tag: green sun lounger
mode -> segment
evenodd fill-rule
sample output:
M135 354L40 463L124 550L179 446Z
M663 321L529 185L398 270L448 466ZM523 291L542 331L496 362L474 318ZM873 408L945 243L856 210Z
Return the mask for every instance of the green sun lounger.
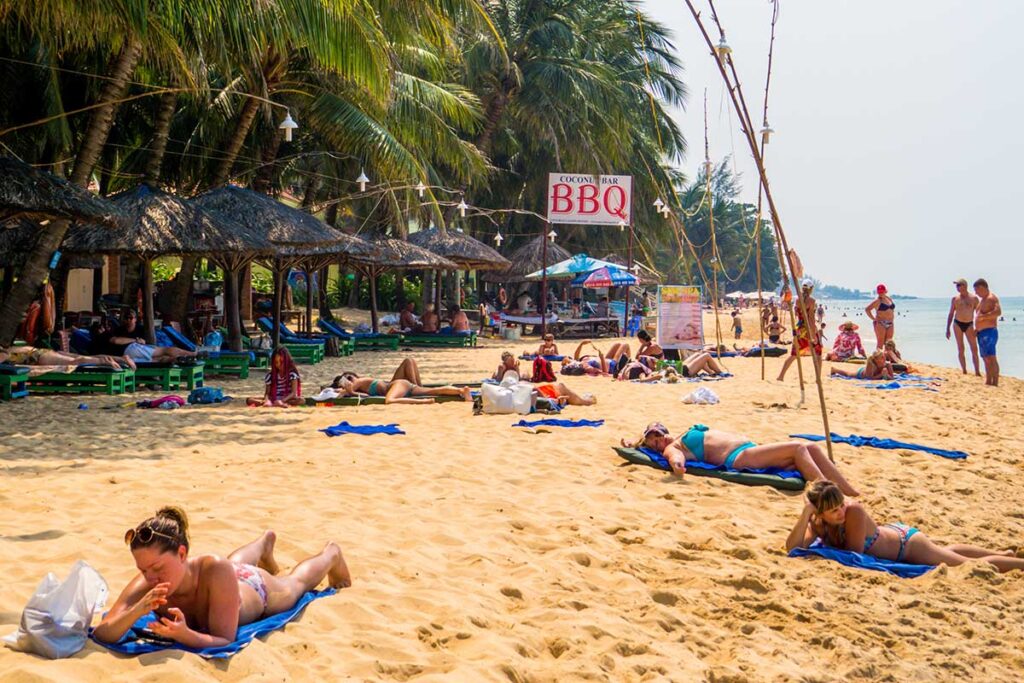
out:
M688 468L685 474L695 476L716 478L730 482L752 486L769 486L782 490L802 491L807 483L801 478L786 478L773 474L763 474L729 470L713 470L697 468ZM649 466L664 472L665 470L639 449L619 447L612 447L618 455L631 463Z
M240 379L244 379L248 378L251 363L251 359L248 355L236 354L229 355L220 355L204 358L205 368L205 373L211 375L232 375L236 376Z
M167 391L177 389L181 383L181 369L172 364L150 364L138 363L135 372L136 385L140 387L145 386Z
M0 400L7 401L27 397L29 393L27 384L29 368L25 366L5 365L0 365Z
M135 372L129 369L115 370L111 368L83 366L71 373L51 372L29 378L28 382L29 394L66 393L94 393L114 395L135 392Z
M473 347L477 346L477 334L474 332L469 335L441 334L401 334L401 346L420 347L454 348Z

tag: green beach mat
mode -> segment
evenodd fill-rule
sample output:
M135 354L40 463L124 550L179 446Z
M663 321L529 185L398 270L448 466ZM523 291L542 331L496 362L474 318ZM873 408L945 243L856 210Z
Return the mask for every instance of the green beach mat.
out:
M769 486L783 490L802 491L807 483L801 478L785 478L772 474L761 474L737 471L723 470L713 470L697 468L687 468L687 475L716 478L735 483L751 486ZM647 455L638 449L619 447L613 447L617 454L622 458L633 464L646 465L664 472L665 470L656 463Z

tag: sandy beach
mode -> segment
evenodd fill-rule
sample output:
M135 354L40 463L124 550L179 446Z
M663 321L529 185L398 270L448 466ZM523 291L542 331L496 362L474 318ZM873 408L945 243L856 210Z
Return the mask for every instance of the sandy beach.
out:
M604 427L531 434L510 427L518 416L472 416L469 405L250 410L240 400L226 406L165 411L116 407L143 397L36 397L0 405L0 553L4 557L0 633L14 631L24 604L46 571L65 576L73 561L84 558L106 578L114 598L135 571L122 534L164 504L181 505L192 518L193 553L226 553L268 528L278 531L278 557L286 568L330 539L342 544L355 584L336 596L313 603L299 620L255 643L229 661L214 663L175 650L127 659L90 644L73 658L54 662L0 648L0 679L7 681L349 680L486 681L793 681L1017 680L1024 665L1017 643L1024 637L1024 575L1000 575L981 562L906 580L820 561L786 558L782 544L803 503L802 495L690 476L683 480L621 461L609 447L658 418L677 431L697 422L741 432L762 443L822 429L813 387L801 408L795 367L785 384L761 380L759 359L726 359L734 378L709 385L722 399L720 406L686 406L680 400L695 384L649 386L572 376L566 383L599 398L597 406L567 409L565 417L605 419ZM1001 419L1024 402L1024 382L1008 378L997 391L949 369L922 368L945 379L938 391L869 391L852 382L826 381L833 432L888 437L970 452L968 461L954 461L919 453L836 446L836 458L878 520L912 523L937 540L1015 548L1024 533L1019 491L1024 427ZM372 353L302 367L306 395L344 369L387 376L404 354L417 358L426 381L478 380L492 371L503 348L520 352L530 344L483 340L478 349ZM317 430L344 420L365 424L397 422L408 435L328 438ZM262 376L208 383L240 398L261 393ZM746 339L756 339L755 313L747 312ZM767 360L767 377L772 381L783 359Z

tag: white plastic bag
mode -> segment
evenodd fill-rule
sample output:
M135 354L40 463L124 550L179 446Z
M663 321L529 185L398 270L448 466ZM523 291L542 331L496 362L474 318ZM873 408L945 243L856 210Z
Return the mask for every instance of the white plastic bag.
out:
M482 410L486 414L510 414L515 412L513 401L513 390L508 386L485 383L481 387Z
M102 609L108 596L108 586L100 574L83 560L78 560L67 577L62 583L53 572L48 573L29 600L22 614L20 625L17 631L3 638L4 642L13 649L25 652L32 652L51 659L68 657L83 649L94 614Z
M691 404L702 404L713 405L719 403L719 398L713 391L706 387L698 388L682 399L684 403Z

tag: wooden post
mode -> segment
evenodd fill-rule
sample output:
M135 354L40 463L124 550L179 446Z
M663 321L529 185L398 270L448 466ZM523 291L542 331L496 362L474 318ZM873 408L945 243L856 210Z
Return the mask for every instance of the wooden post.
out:
M239 300L239 271L225 269L224 276L224 305L225 323L228 334L228 348L232 351L239 352L243 350L241 335L241 324Z
M306 322L306 332L312 335L312 298L314 292L311 281L312 273L307 264L304 268L304 272L306 280L306 311L307 315Z
M541 294L541 303L538 308L540 312L541 320L541 336L543 337L546 333L546 310L547 288L547 275L546 271L547 265L547 246L548 238L542 227L542 271Z
M378 319L377 294L377 284L378 272L374 270L369 272L369 291L370 299L371 327L372 331L375 335L379 332Z
M273 272L274 290L272 320L272 346L276 350L280 344L280 326L283 296L283 288L285 284L285 271L280 262L275 260Z
M144 334L147 344L155 344L156 340L155 335L155 317L153 299L153 291L154 287L153 278L153 261L147 258L142 260L142 310L144 329Z

